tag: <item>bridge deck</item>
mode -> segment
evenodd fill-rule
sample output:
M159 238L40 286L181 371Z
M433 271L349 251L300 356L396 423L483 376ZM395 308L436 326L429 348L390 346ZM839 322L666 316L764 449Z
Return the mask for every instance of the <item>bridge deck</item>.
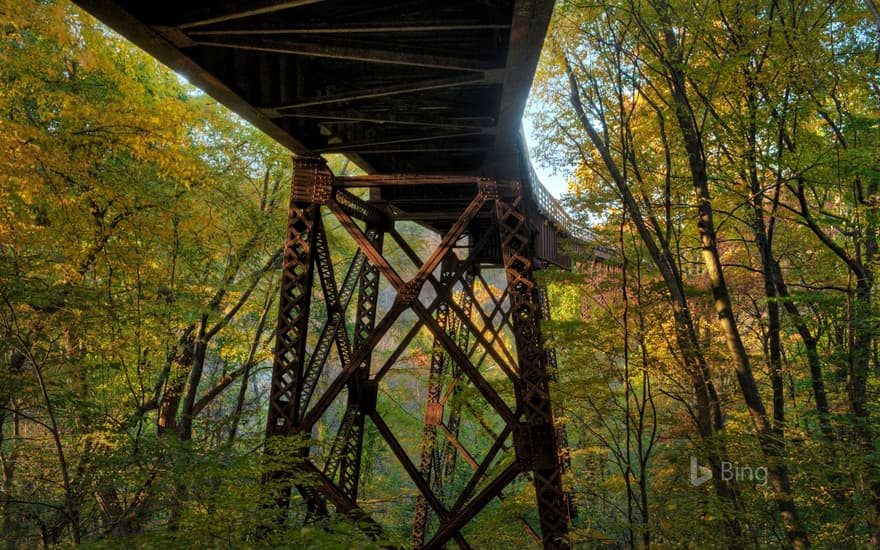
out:
M346 153L370 173L458 173L515 178L509 171L522 113L553 5L552 0L430 0L375 2L344 0L277 0L199 1L75 0L77 3L298 154Z
M371 174L441 174L466 176L458 186L446 179L443 185L384 185L380 200L392 206L399 218L416 221L443 233L472 194L467 176L523 181L531 225L538 234L538 256L552 263L567 266L567 258L558 252L558 226L567 219L531 172L519 139L520 121L553 5L552 0L418 0L379 2L344 0L257 0L177 2L162 0L147 3L134 0L75 0L76 2L300 156L342 152ZM474 236L484 232L490 216L481 216L468 231Z

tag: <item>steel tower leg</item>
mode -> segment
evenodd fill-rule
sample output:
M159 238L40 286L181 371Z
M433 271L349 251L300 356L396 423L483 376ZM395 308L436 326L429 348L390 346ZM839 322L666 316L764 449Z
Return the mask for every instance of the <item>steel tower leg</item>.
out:
M278 453L272 439L280 436L309 435L316 420L306 415L319 378L325 367L331 347L335 343L341 363L351 364L354 352L345 329L345 311L357 283L361 284L359 295L359 318L369 325L376 316L367 310L375 310L376 287L364 282L370 278L363 253L359 251L353 260L341 288L337 286L321 216L321 207L331 201L334 194L332 186L333 177L322 158L295 158L281 284L281 293L266 432L268 454ZM364 412L369 411L367 391L361 382L367 375L359 375L351 377L350 385L357 389L349 392L350 407L343 422L340 447L335 453L337 467L329 474L318 469L308 460L309 448L303 447L299 452L301 463L291 465L290 461L265 475L264 482L282 482L296 471L316 478L316 484L296 486L305 499L310 517L326 514L328 501L340 512L353 515L379 532L378 526L360 512L356 504L356 495ZM319 278L328 316L313 351L307 355L306 348L311 301L316 272ZM275 500L283 516L290 504L290 487L281 483L276 490ZM368 371L370 354L361 352L357 364ZM364 343L356 337L355 346ZM370 331L368 325L361 333Z
M513 433L517 456L524 468L532 471L540 520L544 548L569 548L567 538L569 515L561 478L562 470L549 391L548 357L540 331L541 303L538 288L533 276L535 267L531 232L521 207L522 197L521 189L495 202L501 240L502 252L507 279L518 358L523 407L525 419Z
M371 353L363 358L347 384L348 402L342 423L333 444L324 468L325 474L337 483L344 493L353 501L357 501L358 487L360 475L365 419L375 408L377 386L370 379ZM359 290L355 320L354 347L358 348L366 342L375 327L377 305L380 278L378 269L369 262L364 262L361 268L358 286ZM365 234L376 250L381 252L382 248L383 234L377 225L368 225ZM345 365L350 359L350 355L341 359Z
M283 258L279 307L266 432L268 453L277 453L270 439L277 436L294 436L301 414L301 399L303 395L306 352L306 340L312 293L314 252L320 222L319 205L322 198L330 192L331 176L319 159L295 159L284 254ZM282 483L276 489L275 500L282 512L288 508L290 501L290 488ZM283 467L265 474L264 481L281 482L290 477L291 472ZM319 503L313 497L308 499L310 508L319 507Z

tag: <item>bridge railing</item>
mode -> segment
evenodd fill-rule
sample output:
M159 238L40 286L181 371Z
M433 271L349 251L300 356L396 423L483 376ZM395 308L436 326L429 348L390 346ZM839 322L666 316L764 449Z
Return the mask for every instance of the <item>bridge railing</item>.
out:
M559 244L557 235L568 237L572 242L574 251L587 252L599 261L610 261L614 256L614 249L603 245L593 232L576 221L542 183L533 166L530 159L524 136L521 131L520 137L524 156L523 160L529 181L527 187L530 198L538 214L544 218L553 226L552 235L545 235L546 231L542 230L541 241L548 241L539 246L546 255L553 258L552 262L562 266L569 261L561 255L558 250Z
M573 219L555 197L548 191L539 178L530 160L526 159L530 183L529 188L533 202L540 214L544 216L562 232L568 234L573 238L585 242L595 242L595 236L590 230L581 226Z

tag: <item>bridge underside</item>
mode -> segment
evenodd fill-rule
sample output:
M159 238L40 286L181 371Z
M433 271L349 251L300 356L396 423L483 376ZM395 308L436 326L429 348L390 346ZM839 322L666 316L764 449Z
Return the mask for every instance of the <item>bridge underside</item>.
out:
M516 157L514 142L553 4L547 0L417 0L378 2L347 0L196 0L190 1L76 0L82 6L298 154L346 153L369 173L423 173L450 172L510 177L494 173Z
M440 548L450 541L469 549L467 525L521 476L532 477L540 526L534 529L520 516L523 529L547 548L568 548L569 504L562 487L561 435L554 424L548 385L556 358L543 339L539 321L550 316L546 298L533 275L544 263L567 264L559 252L552 200L531 177L518 137L520 121L553 4L552 0L423 0L375 3L344 0L134 1L76 0L79 4L289 148L295 156L266 436L333 434L303 453L303 469L313 480L297 486L312 519L334 510L354 517L377 537L382 530L359 501L367 434L382 440L414 491L412 547ZM418 396L403 404L388 402L391 388L401 391L401 375L421 352L421 366ZM367 176L333 177L319 154L345 153L367 172ZM266 480L292 480L295 471L279 469ZM400 420L400 411L420 419L415 430ZM437 238L409 230L408 221L430 229ZM288 489L275 496L284 509L293 499ZM348 247L352 256L341 259L330 253Z

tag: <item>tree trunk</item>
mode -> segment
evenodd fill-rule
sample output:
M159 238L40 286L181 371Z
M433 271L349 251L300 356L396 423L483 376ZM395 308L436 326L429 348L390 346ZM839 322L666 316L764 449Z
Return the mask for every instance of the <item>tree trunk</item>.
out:
M662 238L655 238L642 213L642 209L632 193L608 146L593 126L581 103L580 87L569 63L565 58L565 69L569 82L570 100L579 121L609 172L632 220L654 263L660 272L668 292L672 308L676 343L682 355L682 360L691 377L694 393L698 432L702 439L709 439L724 427L720 404L705 358L702 352L684 289L683 282L668 242ZM727 459L725 449L716 450L713 444L708 458L713 474L713 488L722 501L727 502L735 513L743 512L742 504L734 487L721 476L721 464ZM735 543L743 538L742 526L735 517L727 516L724 520L728 537Z
M270 290L267 293L266 301L257 324L257 328L248 353L248 356L241 375L241 383L232 416L228 439L231 442L235 439L244 407L250 374L250 371L254 364L256 355L268 315L272 308L274 302L274 298L277 293L273 285L269 285Z
M830 409L824 382L823 371L818 350L818 340L814 337L797 307L793 302L782 275L780 265L773 259L772 272L775 286L786 310L805 347L811 382L814 403L819 416L820 429L824 440L828 443L833 443L837 439L830 421L831 417Z
M178 339L177 348L169 358L167 368L169 372L165 382L165 386L159 406L159 411L157 421L157 431L160 436L169 433L175 433L177 426L177 417L184 384L183 375L192 363L195 352L195 338L193 334L196 329L196 325L189 325L182 333Z
M698 220L697 226L701 242L702 254L713 295L715 308L733 363L738 383L756 430L760 446L768 462L768 472L789 542L796 548L809 548L809 540L794 502L788 470L784 462L782 444L779 435L768 418L735 317L718 250L703 142L688 96L686 78L682 69L684 65L681 48L672 26L669 7L664 0L658 0L654 5L663 25L662 34L666 49L665 62L666 75L672 96L672 104L685 146L697 206Z
M202 314L199 324L192 360L183 396L181 420L178 430L178 435L181 441L189 441L192 437L193 410L204 367L208 342L206 336L207 314Z

